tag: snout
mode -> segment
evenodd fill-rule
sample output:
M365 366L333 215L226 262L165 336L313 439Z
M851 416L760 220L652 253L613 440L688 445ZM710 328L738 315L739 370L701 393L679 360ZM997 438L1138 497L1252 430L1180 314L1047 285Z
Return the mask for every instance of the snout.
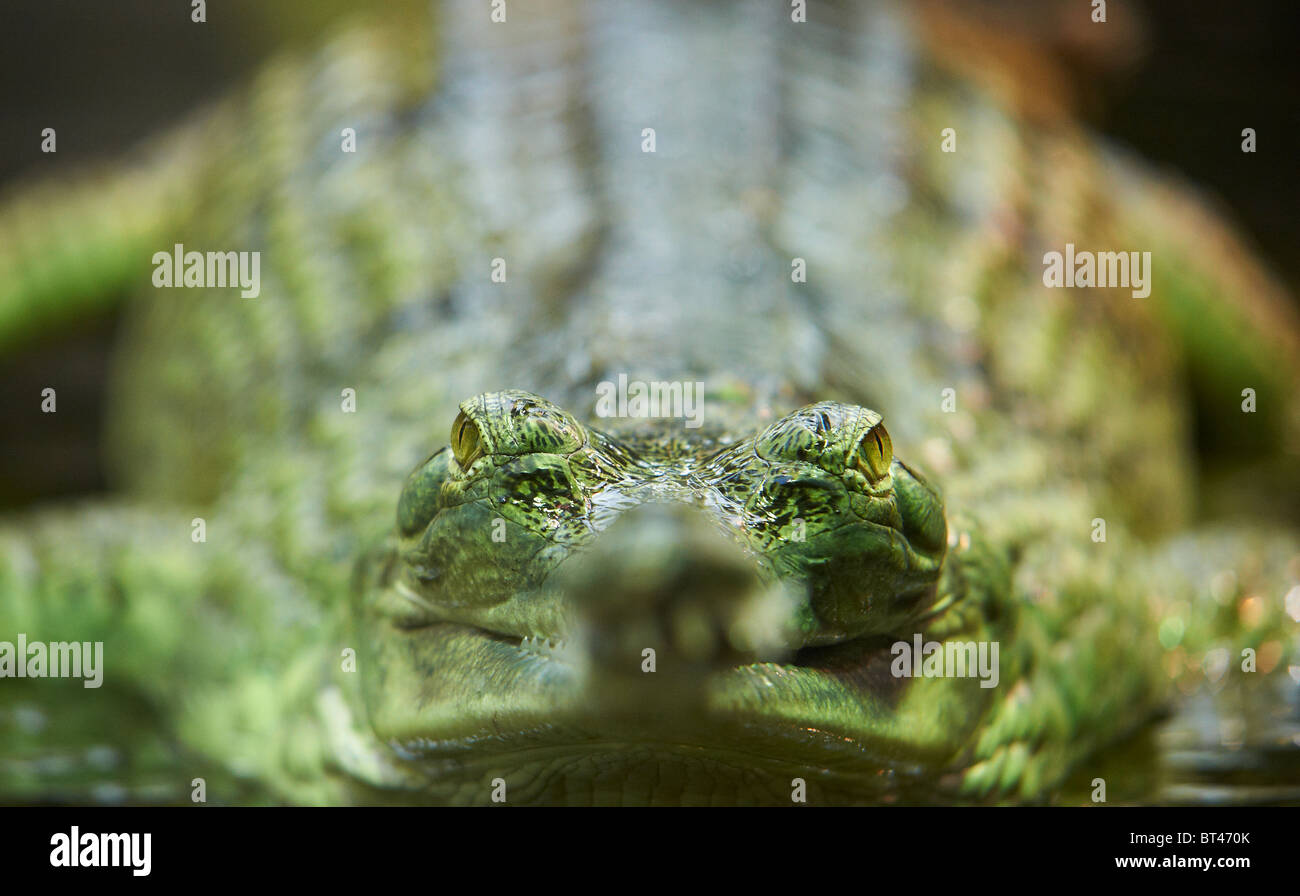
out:
M585 661L589 696L606 711L621 714L678 713L703 706L711 677L757 661L781 661L794 651L795 591L765 575L756 558L720 531L703 511L685 504L644 504L623 514L580 554L571 558L559 572L559 589L572 604L577 652Z

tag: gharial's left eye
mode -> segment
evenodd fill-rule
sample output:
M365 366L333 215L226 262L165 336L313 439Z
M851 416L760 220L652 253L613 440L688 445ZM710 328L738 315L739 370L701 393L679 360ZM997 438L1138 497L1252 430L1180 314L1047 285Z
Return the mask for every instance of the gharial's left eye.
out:
M474 461L483 455L483 450L481 436L477 425L467 415L463 410L457 416L451 428L450 441L453 454L462 471L468 469Z
M892 444L889 434L882 423L876 423L861 439L854 454L853 461L857 468L872 481L880 480L888 474L893 456Z
M858 406L826 401L804 407L775 422L755 438L755 451L762 458L778 462L802 462L815 464L828 473L838 476L848 470L856 470L873 483L887 478L893 457L892 443L878 413Z

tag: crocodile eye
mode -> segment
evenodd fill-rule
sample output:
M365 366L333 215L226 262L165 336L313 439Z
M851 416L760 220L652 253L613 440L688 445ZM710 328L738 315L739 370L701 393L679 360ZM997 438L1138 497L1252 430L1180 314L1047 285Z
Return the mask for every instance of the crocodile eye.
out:
M877 423L862 437L854 454L854 462L857 468L872 481L880 480L888 474L893 455L891 439L883 424Z
M450 440L453 454L456 461L463 471L468 469L473 462L483 455L482 443L478 427L462 410L457 416L452 426Z

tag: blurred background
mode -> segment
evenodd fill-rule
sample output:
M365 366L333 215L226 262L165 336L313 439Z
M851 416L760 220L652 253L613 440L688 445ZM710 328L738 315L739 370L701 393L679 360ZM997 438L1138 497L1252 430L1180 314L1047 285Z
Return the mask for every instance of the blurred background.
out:
M999 57L1018 59L1035 94L1057 114L1069 115L1162 168L1177 170L1226 213L1296 296L1300 296L1300 226L1297 151L1300 134L1300 5L1293 0L1248 0L1230 5L1218 0L1132 0L1109 3L1107 27L1093 26L1089 0L934 0L920 5L951 23L955 54L966 40L997 41ZM30 182L113 158L241 84L269 55L310 45L366 5L344 0L211 0L204 25L191 22L189 0L117 0L100 4L74 0L4 0L0 61L0 200ZM59 496L92 493L106 488L99 447L106 367L119 317L111 311L54 334L39 335L0 356L0 406L7 416L0 438L0 508L12 508ZM425 26L427 0L388 0L370 6L368 14ZM51 381L53 370L60 383L58 416L33 426L40 407L30 399ZM48 126L58 130L58 153L40 152L40 132ZM1242 154L1240 131L1255 127L1259 146L1253 155Z

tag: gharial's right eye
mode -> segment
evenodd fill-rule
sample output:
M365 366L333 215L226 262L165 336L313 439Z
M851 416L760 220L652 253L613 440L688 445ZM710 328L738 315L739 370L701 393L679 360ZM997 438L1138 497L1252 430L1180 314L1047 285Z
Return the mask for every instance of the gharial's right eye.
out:
M450 442L454 458L462 470L466 470L484 453L481 436L477 425L468 417L464 411L460 411L451 427Z
M862 437L854 454L854 463L861 472L874 482L882 479L888 475L893 457L892 441L883 423L876 423Z

